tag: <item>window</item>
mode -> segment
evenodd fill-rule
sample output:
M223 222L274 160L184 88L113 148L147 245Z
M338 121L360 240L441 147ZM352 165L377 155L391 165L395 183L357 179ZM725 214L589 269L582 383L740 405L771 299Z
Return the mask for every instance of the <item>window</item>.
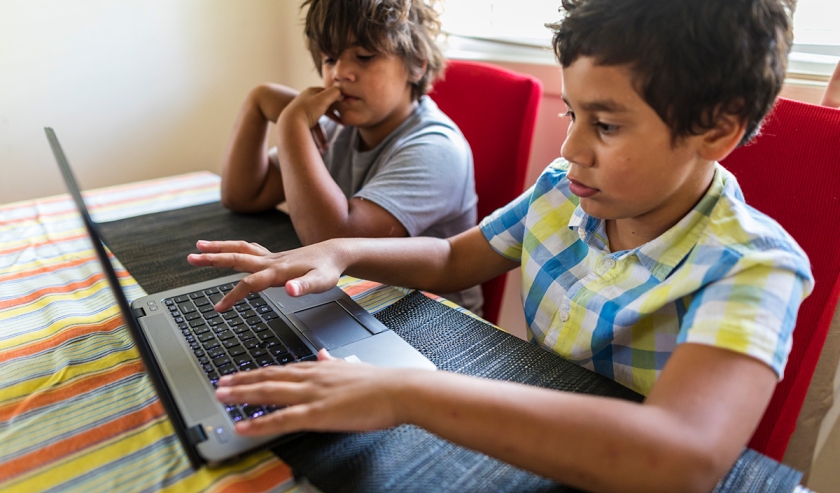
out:
M477 59L493 59L513 62L554 63L554 57L550 49L551 32L544 24L561 19L558 12L559 0L447 0L443 16L443 28L450 36L448 53L453 57ZM789 75L827 81L840 57L840 1L836 0L799 0L794 17L795 42L790 58Z

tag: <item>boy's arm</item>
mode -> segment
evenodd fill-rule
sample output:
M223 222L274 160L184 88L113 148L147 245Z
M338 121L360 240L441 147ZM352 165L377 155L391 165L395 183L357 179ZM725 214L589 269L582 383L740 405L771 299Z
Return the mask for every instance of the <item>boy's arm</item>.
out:
M285 200L280 171L270 164L267 151L267 133L271 123L276 122L284 108L297 96L297 92L290 88L276 84L263 84L251 91L243 104L236 121L228 147L222 173L222 203L227 207L238 212L256 212L270 209Z
M224 402L258 402L288 407L264 417L237 424L237 433L252 435L308 430L359 431L385 428L405 423L414 424L448 440L567 484L595 492L708 492L731 467L754 430L775 388L776 376L770 368L751 357L714 347L688 343L679 346L667 363L658 382L643 404L614 399L555 391L518 384L473 378L451 373L409 369L387 371L370 366L339 361L322 361L241 373L221 380L217 397Z
M325 167L319 150L313 138L311 130L321 116L328 112L331 105L341 97L340 91L333 87L328 89L312 88L305 90L282 114L278 122L278 159L284 183L285 196L294 227L303 244L308 245L331 238L348 237L403 237L409 235L404 226L390 213L375 203L357 198L347 199Z
M517 262L505 258L492 249L477 226L448 240L426 237L402 238L360 238L334 239L292 251L272 253L260 246L240 241L198 242L197 247L203 254L192 254L187 258L191 265L233 269L253 273L243 279L215 306L222 312L252 292L258 292L272 286L285 286L288 293L294 296L327 290L335 286L342 273L387 284L439 292L456 292L493 278L518 266Z

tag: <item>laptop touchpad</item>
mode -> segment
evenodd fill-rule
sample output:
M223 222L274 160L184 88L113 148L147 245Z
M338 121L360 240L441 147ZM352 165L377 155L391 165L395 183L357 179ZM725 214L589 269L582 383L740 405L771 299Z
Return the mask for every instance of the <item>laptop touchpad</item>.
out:
M369 331L336 302L332 302L322 305L293 313L308 328L309 336L315 339L328 349L336 348L372 336Z

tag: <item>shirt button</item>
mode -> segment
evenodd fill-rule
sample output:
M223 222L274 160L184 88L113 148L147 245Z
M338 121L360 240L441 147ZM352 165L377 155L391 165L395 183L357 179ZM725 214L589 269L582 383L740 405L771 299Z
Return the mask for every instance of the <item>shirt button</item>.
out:
M611 269L616 266L616 261L612 258L606 258L604 261L604 265L606 269Z
M563 311L559 313L559 317L562 323L568 321L569 317L569 312L565 311Z

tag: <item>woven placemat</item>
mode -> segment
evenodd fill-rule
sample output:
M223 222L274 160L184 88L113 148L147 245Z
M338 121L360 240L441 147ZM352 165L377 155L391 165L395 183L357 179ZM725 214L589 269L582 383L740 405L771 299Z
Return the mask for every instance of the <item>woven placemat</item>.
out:
M229 211L218 202L208 204L133 217L115 221L99 223L99 229L105 243L116 257L147 293L154 293L198 282L210 280L232 274L231 270L193 267L186 262L187 254L199 252L195 246L197 240L243 240L260 244L272 251L288 250L301 246L288 215L276 210L255 214L240 214Z

